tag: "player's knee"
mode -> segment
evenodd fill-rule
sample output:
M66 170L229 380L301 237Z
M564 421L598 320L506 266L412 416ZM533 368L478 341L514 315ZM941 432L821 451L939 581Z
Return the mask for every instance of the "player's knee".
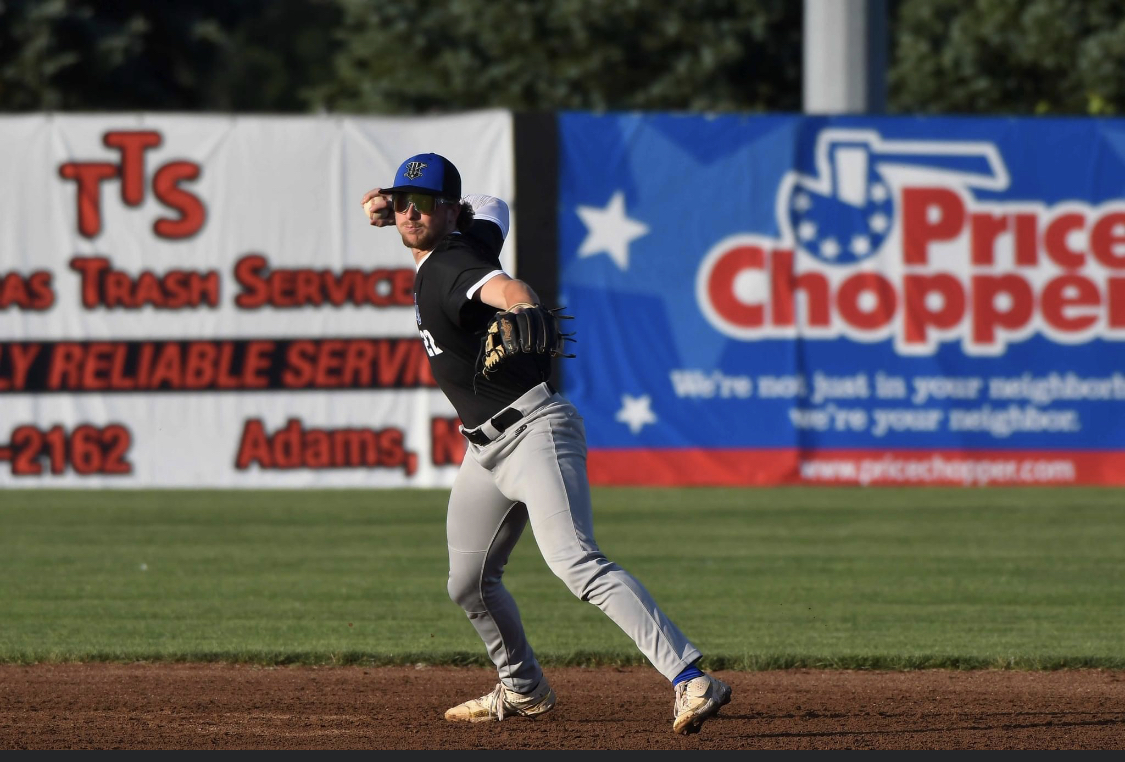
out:
M483 605L479 583L479 577L470 575L459 575L451 572L447 584L448 593L451 599L466 611L482 611Z

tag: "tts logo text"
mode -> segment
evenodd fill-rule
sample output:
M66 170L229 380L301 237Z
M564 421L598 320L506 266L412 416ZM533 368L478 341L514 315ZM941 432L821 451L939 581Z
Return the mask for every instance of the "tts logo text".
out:
M145 152L162 144L162 136L156 131L110 131L103 136L103 144L119 153L119 162L72 161L60 165L59 174L63 179L75 181L77 189L77 216L79 233L86 238L95 238L102 230L101 201L101 182L120 178L121 199L127 206L136 207L143 202L145 194ZM197 196L181 187L179 183L197 179L201 173L200 166L194 162L178 160L162 164L152 176L152 191L161 203L180 214L178 218L162 217L153 222L153 230L157 236L169 239L181 239L194 235L204 226L207 209Z

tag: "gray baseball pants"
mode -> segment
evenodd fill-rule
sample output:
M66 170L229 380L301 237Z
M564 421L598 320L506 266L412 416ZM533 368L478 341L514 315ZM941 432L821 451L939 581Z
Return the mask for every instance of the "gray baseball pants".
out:
M586 470L587 452L583 419L566 399L539 384L511 405L526 414L499 436L488 422L479 428L495 439L483 446L470 443L450 496L446 523L450 568L448 586L450 597L463 608L483 641L504 685L523 694L535 689L543 674L526 637L515 602L500 580L510 555L529 519L536 542L548 566L576 596L601 608L636 644L640 651L669 681L702 655L663 613L639 581L604 556L594 540L590 494Z

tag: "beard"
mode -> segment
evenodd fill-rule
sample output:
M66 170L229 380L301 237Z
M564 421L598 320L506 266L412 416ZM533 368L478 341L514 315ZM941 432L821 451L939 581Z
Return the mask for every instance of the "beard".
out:
M436 245L447 233L447 231L437 230L430 228L417 228L409 233L399 230L403 244L408 248L424 251L431 251Z
M424 251L432 250L442 236L432 231L420 231L409 234L402 233L401 237L404 245L408 248Z

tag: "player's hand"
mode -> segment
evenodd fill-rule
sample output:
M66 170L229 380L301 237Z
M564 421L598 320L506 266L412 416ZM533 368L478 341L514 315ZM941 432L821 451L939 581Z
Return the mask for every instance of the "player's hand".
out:
M395 223L390 197L382 193L382 188L375 188L364 194L361 203L371 225L377 227L391 226Z

